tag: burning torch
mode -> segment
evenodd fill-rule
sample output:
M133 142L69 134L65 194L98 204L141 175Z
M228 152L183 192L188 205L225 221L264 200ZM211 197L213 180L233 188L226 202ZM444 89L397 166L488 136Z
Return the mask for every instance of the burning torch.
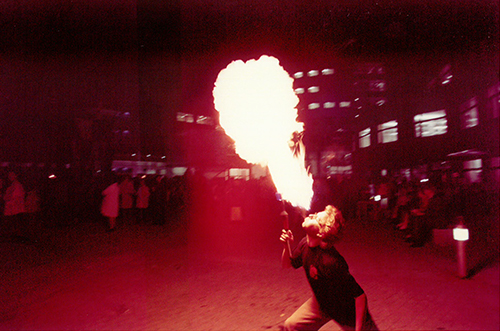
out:
M289 229L290 231L289 224L288 214L285 207L285 200L283 200L281 195L280 193L276 193L276 199L282 203L282 211L280 214L280 218L282 219L283 223L283 227L288 233ZM290 244L290 240L287 240L286 242L290 257L292 256L291 248Z

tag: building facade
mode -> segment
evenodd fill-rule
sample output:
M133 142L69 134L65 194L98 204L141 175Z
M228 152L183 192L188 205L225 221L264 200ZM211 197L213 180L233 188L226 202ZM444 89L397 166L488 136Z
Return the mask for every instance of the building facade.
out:
M305 127L304 139L307 153L306 158L315 177L344 176L356 175L371 180L377 177L388 175L420 179L443 173L452 173L464 175L468 182L489 181L498 186L499 178L498 134L499 130L498 56L480 52L429 59L421 56L398 61L347 63L320 66L304 70L298 70L293 73L295 93L299 96L298 119Z

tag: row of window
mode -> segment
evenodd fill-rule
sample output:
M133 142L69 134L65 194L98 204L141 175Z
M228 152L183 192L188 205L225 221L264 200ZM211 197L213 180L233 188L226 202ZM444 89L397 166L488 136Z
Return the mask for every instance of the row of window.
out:
M414 121L415 137L419 138L440 135L447 133L448 123L447 125L446 110L435 111L419 114L414 117ZM398 120L392 120L378 125L377 128L377 142L381 144L398 141ZM371 128L367 128L359 132L359 148L365 148L371 146Z
M415 138L427 137L446 134L448 127L446 109L423 113L414 116L414 122ZM461 129L467 129L475 127L479 125L479 104L477 96L465 101L459 108L460 116L460 125ZM384 123L377 126L377 140L380 144L398 141L398 124L397 119ZM486 110L489 110L489 115L492 118L499 118L500 92L500 84L497 83L488 90ZM358 133L359 143L359 148L365 148L370 146L371 142L371 128L366 128Z
M366 64L364 65L359 65L355 72L356 75L385 75L385 70L383 66L379 64ZM320 74L325 76L329 75L333 75L336 71L332 68L327 68L320 70L310 70L306 72L301 71L294 73L293 77L296 79L300 79L306 75L308 77L312 77L319 76Z
M309 71L305 73L301 71L294 73L293 78L298 79L299 79L305 76L306 74L308 77L312 77L319 76L320 74L324 76L333 75L335 71L331 68L326 68L321 70L309 70Z
M179 122L194 123L204 125L214 125L214 121L212 117L208 116L200 115L195 115L187 113L179 112L177 112L176 120Z
M326 109L331 109L336 107L337 105L337 103L335 102L326 102L324 103L323 104L323 108ZM341 101L343 102L339 102L338 105L338 107L343 108L347 108L351 107L351 102L349 101ZM308 104L308 109L311 110L318 109L322 106L321 105L320 103L312 103Z
M353 84L356 86L366 85L367 86L362 89L367 90L373 92L383 92L387 90L386 82L383 80L373 80L369 81L358 81ZM307 92L310 93L317 93L321 90L319 86L311 86L307 88ZM306 90L306 89L302 87L299 87L294 90L297 95L305 94Z
M310 93L318 93L320 89L319 86L312 86L308 88L307 87L307 92ZM295 91L295 94L300 95L305 93L305 89L303 88L297 88L293 91Z
M414 119L415 138L427 137L446 134L448 126L445 109L416 115ZM398 140L398 132L397 128L398 124L397 120L391 120L393 121L386 122L377 126L377 139L378 143L386 143L393 142ZM466 110L461 116L461 126L463 129L478 126L477 107ZM359 132L359 147L364 148L370 146L370 137L371 129L368 128Z
M322 105L324 109L331 109L336 107L337 103L332 101L330 101L322 104L317 102L310 103L307 107L309 110L313 110L321 108ZM386 103L386 99L382 97L378 97L380 98L368 98L368 100L369 104L374 105L381 107L382 106ZM353 105L351 101L343 101L338 103L338 108L349 108ZM363 107L359 105L355 108L360 109Z

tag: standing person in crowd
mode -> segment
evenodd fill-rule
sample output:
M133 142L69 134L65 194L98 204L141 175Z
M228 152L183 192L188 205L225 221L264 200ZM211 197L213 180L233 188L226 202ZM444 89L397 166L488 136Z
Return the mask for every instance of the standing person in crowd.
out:
M345 260L335 248L333 244L339 239L344 221L340 211L329 204L324 211L306 217L302 225L306 233L306 237L302 239L293 252L289 252L289 246L285 244L281 263L284 268L292 267L296 268L303 267L314 295L300 307L284 323L284 330L318 330L332 319L344 329L367 330L378 330L368 311L366 294L349 272L348 266ZM280 240L284 243L294 238L291 230L283 230Z
M408 228L410 213L410 206L411 194L409 184L406 179L403 179L398 188L396 196L397 196L396 204L393 210L392 218L393 218L397 229L404 231Z
M408 227L410 233L406 236L405 240L411 243L411 247L421 247L427 242L430 237L430 224L427 215L430 203L435 194L435 187L429 183L422 184L417 193L417 207L411 210Z
M25 200L25 206L27 218L27 221L30 233L30 237L34 238L38 236L42 226L39 215L41 211L41 201L39 193L37 187L33 182L27 185Z
M166 221L166 206L168 202L168 193L167 180L163 177L165 176L157 175L151 189L150 202L150 207L152 216L152 220L153 224L160 225L164 225Z
M136 193L135 189L134 184L129 175L126 175L123 181L119 184L120 192L120 209L124 224L125 223L130 223L133 217L134 197Z
M9 185L6 190L4 196L5 205L4 206L4 213L6 226L9 234L18 239L25 239L23 236L25 230L24 227L25 201L25 191L23 185L19 182L17 174L13 171L8 171L8 177Z
M146 183L145 179L141 178L139 183L139 187L137 193L136 206L138 210L138 221L142 223L145 221L146 211L147 210L149 206L150 190Z
M107 218L108 224L108 232L114 231L116 228L116 220L119 214L119 205L120 189L114 174L110 174L110 185L105 188L102 192L103 200L102 199L101 214Z

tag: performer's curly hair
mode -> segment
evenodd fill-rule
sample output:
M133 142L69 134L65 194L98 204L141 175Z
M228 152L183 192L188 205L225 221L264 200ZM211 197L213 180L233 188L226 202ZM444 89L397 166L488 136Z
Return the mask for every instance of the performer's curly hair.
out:
M333 243L341 239L342 230L345 222L341 212L335 207L331 205L327 205L325 209L327 216L325 219L318 219L318 222L320 229L318 236L322 238L325 243Z

